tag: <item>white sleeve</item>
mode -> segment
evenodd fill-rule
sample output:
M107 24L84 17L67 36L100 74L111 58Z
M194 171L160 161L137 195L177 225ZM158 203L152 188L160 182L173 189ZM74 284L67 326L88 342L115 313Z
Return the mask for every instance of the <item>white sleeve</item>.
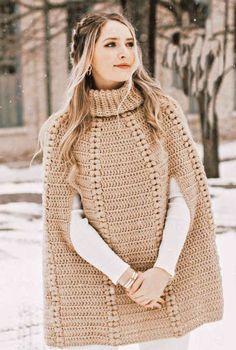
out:
M159 249L158 257L154 265L156 267L160 267L164 269L172 275L172 278L175 274L175 270L178 259L182 249L189 229L190 221L190 212L185 200L175 179L172 176L170 179L170 188L168 202L168 208L167 215L163 232L163 237Z
M78 203L77 208L72 210L71 214L70 233L72 243L77 253L84 259L105 274L111 279L114 284L117 284L119 279L124 272L131 266L121 259L109 246L102 238L92 225L89 224L88 219L84 216L83 209L82 209L80 196L78 194ZM75 205L75 198L74 203Z

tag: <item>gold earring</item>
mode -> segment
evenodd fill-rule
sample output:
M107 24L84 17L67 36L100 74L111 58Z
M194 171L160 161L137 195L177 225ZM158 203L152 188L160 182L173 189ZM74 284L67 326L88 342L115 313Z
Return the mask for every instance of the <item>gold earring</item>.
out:
M90 65L87 72L88 75L91 75L92 70L92 66Z

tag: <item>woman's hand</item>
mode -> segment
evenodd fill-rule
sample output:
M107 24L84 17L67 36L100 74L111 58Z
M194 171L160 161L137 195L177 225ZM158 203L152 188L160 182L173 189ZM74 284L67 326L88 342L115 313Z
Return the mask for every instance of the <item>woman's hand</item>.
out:
M154 267L144 272L138 272L138 277L131 287L127 292L128 296L137 303L146 307L157 307L161 308L160 302L163 305L164 299L160 297L162 296L163 292L171 277L169 273L163 269L156 267Z

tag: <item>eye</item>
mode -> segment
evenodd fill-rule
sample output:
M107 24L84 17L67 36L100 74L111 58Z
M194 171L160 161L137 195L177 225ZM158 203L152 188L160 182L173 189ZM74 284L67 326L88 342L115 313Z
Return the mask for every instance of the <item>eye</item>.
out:
M110 47L108 46L115 43L113 42L110 43L106 45L104 46L106 47Z
M111 42L106 45L105 46L105 47L109 47L109 45L114 44L115 44L115 42ZM134 45L134 43L132 42L126 43L131 46L129 47L133 47Z

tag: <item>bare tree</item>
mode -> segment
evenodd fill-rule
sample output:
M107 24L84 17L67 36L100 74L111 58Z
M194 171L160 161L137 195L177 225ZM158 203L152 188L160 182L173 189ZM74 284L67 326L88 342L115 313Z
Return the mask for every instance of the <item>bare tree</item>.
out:
M141 47L143 54L143 61L144 65L151 75L154 76L155 74L156 42L155 44L156 36L156 16L157 6L158 0L152 0L144 1L140 0L136 1L126 0L122 0L121 3L123 9L123 13L129 18L134 25L136 30L136 35Z
M204 164L206 171L207 177L219 177L218 133L218 118L216 108L217 97L224 78L236 65L226 66L226 53L228 46L228 35L234 31L228 27L229 5L229 0L225 0L224 23L225 30L210 36L207 28L201 31L199 30L189 35L182 36L180 31L174 33L166 48L162 63L166 67L172 68L175 67L177 73L182 80L184 93L189 96L195 96L198 102L200 116L202 136L202 140L204 151ZM221 70L216 69L220 64ZM209 21L206 21L207 25L209 25Z
M23 0L12 0L12 5L17 6L22 9L14 14L6 12L2 15L0 15L0 26L4 35L0 37L0 61L1 66L1 60L5 60L9 57L16 57L19 55L24 55L24 63L27 64L27 60L31 60L32 56L43 50L44 54L44 71L46 95L47 113L49 116L52 111L52 105L51 98L52 94L51 87L51 67L50 58L51 54L50 49L50 42L62 33L67 33L67 47L69 47L69 42L71 38L72 27L77 19L89 10L96 2L95 0L79 1L64 1L56 3L49 0L40 0L36 2L26 2ZM63 21L53 20L49 21L49 13L54 10L60 10L64 11L68 14ZM25 29L13 33L7 29L12 27L27 17L30 18L29 23ZM68 70L69 68L69 61L68 63Z

